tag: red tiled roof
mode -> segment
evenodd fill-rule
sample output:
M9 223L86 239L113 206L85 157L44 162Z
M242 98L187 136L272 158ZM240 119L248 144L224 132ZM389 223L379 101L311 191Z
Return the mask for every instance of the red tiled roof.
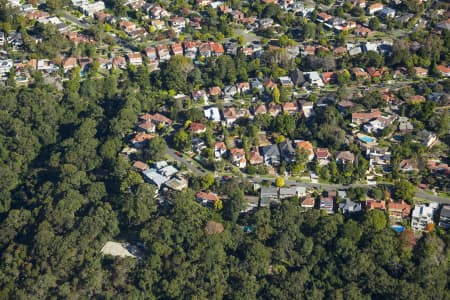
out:
M215 194L211 192L201 192L201 191L196 194L196 198L201 200L212 201L216 201L221 199Z
M197 133L202 132L206 130L206 126L204 124L196 122L192 122L189 127L189 131L195 133Z

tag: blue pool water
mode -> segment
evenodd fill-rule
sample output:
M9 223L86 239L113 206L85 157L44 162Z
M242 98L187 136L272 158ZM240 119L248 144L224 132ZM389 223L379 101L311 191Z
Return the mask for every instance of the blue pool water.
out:
M395 225L391 226L391 228L392 229L398 233L400 233L404 231L405 229L403 226L399 225Z
M359 138L359 139L367 143L371 143L375 141L375 139L371 137L367 136L362 136L360 137Z

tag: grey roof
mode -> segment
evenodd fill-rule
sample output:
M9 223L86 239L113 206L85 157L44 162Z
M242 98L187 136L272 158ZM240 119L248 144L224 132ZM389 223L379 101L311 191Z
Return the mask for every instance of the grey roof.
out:
M440 213L440 217L450 218L450 205L444 205L442 208Z
M278 197L278 188L269 186L270 187L264 186L262 186L261 189L261 197Z
M361 203L356 203L352 201L349 199L345 199L345 201L339 204L339 208L342 209L342 210L344 214L353 213L357 213L362 211L362 208Z
M279 191L279 196L281 199L286 198L292 197L297 195L297 188L295 187L281 187Z
M143 174L150 182L154 184L159 188L166 182L170 179L156 172L156 170L152 169L150 169L145 171L144 170Z
M294 155L295 157L295 151L292 145L292 142L288 139L286 139L286 140L280 143L279 146L280 150L280 154L285 158L293 158Z
M269 145L261 147L261 154L265 157L280 157L280 152L277 145L275 144L273 145Z

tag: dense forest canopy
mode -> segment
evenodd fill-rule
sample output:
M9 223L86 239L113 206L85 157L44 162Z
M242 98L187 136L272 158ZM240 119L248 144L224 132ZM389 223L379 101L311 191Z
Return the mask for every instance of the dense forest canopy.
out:
M328 216L317 210L302 212L297 200L287 201L274 208L263 208L252 214L239 216L245 191L251 188L238 177L224 183L193 178L193 186L212 185L227 197L220 212L203 207L195 201L193 190L169 195L171 206L157 210L153 187L145 183L124 159L118 154L139 113L144 110L153 110L165 96L152 88L148 77L140 77L138 71L127 76L113 73L105 78L81 81L75 73L62 92L38 80L30 88L3 88L0 98L1 160L0 250L1 254L0 287L2 299L41 299L52 298L75 299L96 298L179 299L183 298L216 299L444 299L448 297L449 272L448 257L449 235L442 232L433 232L416 241L410 229L399 235L388 227L384 213L372 211L352 220L339 214ZM106 241L115 239L141 244L142 259L102 256L99 251ZM221 234L205 234L205 224L211 220L222 223L225 229ZM156 141L152 147L165 147L164 141ZM251 226L252 233L244 233L242 225Z

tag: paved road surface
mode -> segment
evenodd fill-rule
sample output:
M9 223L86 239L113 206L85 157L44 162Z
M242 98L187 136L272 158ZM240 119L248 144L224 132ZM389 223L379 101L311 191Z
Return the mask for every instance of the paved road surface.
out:
M181 163L186 165L189 170L198 175L204 175L205 173L201 171L199 167L194 164L196 164L191 158L187 159L183 157L181 157L175 154L176 151L170 148L168 148L167 153L172 159L177 161Z
M84 29L88 29L90 26L90 24L81 22L79 19L67 12L63 11L61 11L62 17L63 18L71 22Z
M294 185L309 188L319 188L323 190L330 190L347 189L351 187L359 187L366 188L373 187L372 185L364 184L357 184L343 185L337 184L315 183L299 182L291 180L285 180L285 184L289 186L290 185ZM416 192L416 197L424 199L442 204L450 204L450 198L442 197L429 194L423 191L418 189ZM264 180L275 181L272 179L263 178L259 177L254 177L256 178L251 179L256 182L260 182Z

